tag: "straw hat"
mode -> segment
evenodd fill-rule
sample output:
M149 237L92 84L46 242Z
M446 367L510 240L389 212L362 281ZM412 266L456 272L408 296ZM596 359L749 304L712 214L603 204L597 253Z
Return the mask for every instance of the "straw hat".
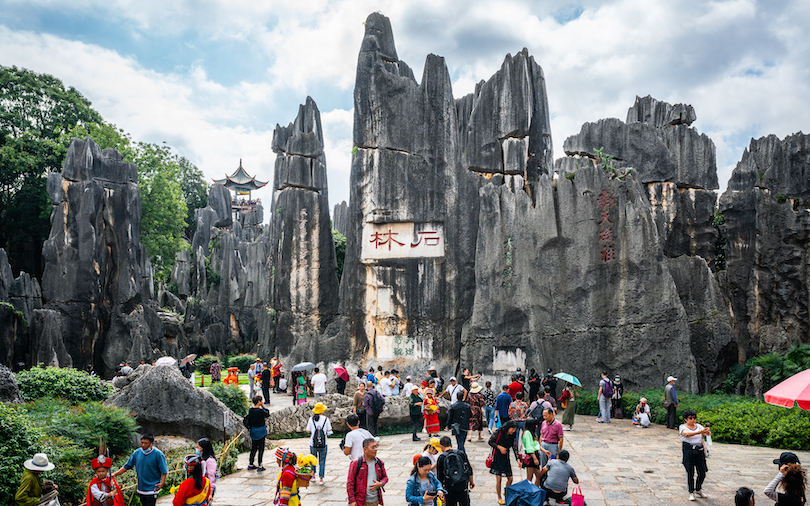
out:
M328 409L327 408L323 403L319 402L314 406L313 411L314 414L320 414L326 411Z
M477 382L473 382L470 386L470 393L471 393L475 394L481 392L482 388Z
M49 471L55 468L53 463L49 462L47 455L44 453L36 453L33 458L25 461L24 463L24 467L30 470L35 471Z

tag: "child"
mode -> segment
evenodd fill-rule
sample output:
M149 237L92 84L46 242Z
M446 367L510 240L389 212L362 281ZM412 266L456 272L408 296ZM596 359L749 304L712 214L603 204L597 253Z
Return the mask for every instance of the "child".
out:
M556 499L556 504L560 505L564 504L564 498L567 492L568 480L570 477L574 483L578 485L578 479L574 470L567 462L569 458L569 452L566 450L561 450L558 454L556 459L549 460L547 464L540 471L540 477L547 473L548 475L543 487L546 492L549 499Z
M184 481L179 486L172 502L173 506L207 506L211 498L211 489L209 481L207 477L203 476L203 467L200 457L196 455L190 455L184 458L185 467L189 477Z
M120 488L115 479L109 475L110 468L113 460L102 455L100 455L90 462L96 476L90 482L87 493L87 506L124 506L124 498Z
M217 471L217 463L216 458L211 441L207 438L202 438L197 441L197 455L199 455L201 459L203 467L203 474L208 478L212 492L211 494L213 498L216 489Z
M45 504L56 499L58 487L48 480L42 480L40 475L44 472L54 469L54 464L50 463L46 454L42 453L37 453L32 458L24 462L24 471L21 480L20 486L15 495L15 501L18 506L35 506L39 504Z

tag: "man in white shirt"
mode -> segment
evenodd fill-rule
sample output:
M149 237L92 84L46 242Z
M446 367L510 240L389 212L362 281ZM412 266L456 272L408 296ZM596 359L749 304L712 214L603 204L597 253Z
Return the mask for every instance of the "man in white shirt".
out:
M314 398L317 400L322 397L326 396L326 388L327 378L325 374L321 373L317 367L314 369L315 373L311 380L313 388Z
M389 376L390 375L389 371L385 371L383 376L379 382L379 388L380 394L384 396L384 397L388 397L392 395L392 387L391 380Z
M407 376L406 379L407 382L402 390L402 396L409 397L411 394L415 385L411 382L412 378L411 376Z
M350 460L358 460L363 454L363 440L370 438L374 438L374 436L368 431L359 427L360 423L359 418L356 414L352 413L345 419L350 430L345 437L343 450L344 454L350 457Z
M457 383L456 377L451 377L449 380L449 385L446 391L450 396L450 401L451 405L459 400L465 400L467 393L463 386Z

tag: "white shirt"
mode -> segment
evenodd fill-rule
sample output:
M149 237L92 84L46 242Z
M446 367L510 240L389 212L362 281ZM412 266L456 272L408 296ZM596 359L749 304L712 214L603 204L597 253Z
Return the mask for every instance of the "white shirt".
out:
M312 377L311 381L313 388L313 393L326 393L326 386L327 378L325 374L321 373L317 373Z
M333 432L330 420L325 415L320 415L317 422L314 421L312 416L309 418L306 430L310 432L310 446L314 446L313 445L314 434L317 428L322 428L327 436L333 433Z
M379 382L379 386L380 392L384 397L391 396L392 394L391 382L389 378L383 377Z
M451 399L450 400L452 404L459 400L463 399L463 392L466 390L460 384L456 383L457 384L449 386L447 390L450 394Z
M680 435L682 441L689 443L693 445L698 445L702 444L703 438L703 434L699 433L688 437L683 435L683 431L687 431L691 432L703 430L704 427L700 424L696 423L696 429L691 429L685 424L680 424L678 431Z
M359 428L348 432L345 439L345 447L350 449L350 453L349 458L352 460L356 460L363 456L363 441L369 438L373 438L373 435L365 429Z
M402 389L401 395L406 397L410 396L415 385L409 381L405 384L403 391Z

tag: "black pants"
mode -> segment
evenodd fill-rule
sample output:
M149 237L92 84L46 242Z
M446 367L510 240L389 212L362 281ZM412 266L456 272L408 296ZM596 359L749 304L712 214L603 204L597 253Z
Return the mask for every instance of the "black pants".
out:
M265 403L269 405L270 403L270 394L269 396L270 389L269 385L263 382L262 384L262 388L261 388L264 400Z
M155 506L157 497L156 495L146 495L138 494L140 501L142 506Z
M466 488L459 491L453 490L449 490L445 495L445 506L470 506L470 498L468 490Z
M688 443L683 443L684 448L683 449L684 452L690 452L689 459L685 455L683 464L686 470L687 478L688 491L690 494L697 490L702 490L702 486L706 476L706 465L705 454L701 451L695 451L691 450L691 444L687 448ZM697 473L697 481L695 481L694 473L696 469Z
M666 422L666 426L669 428L677 428L678 425L676 419L676 408L675 404L670 404L667 409Z
M378 421L379 415L371 412L367 411L366 415L367 421L367 429L374 437L378 436Z
M461 452L466 454L465 448L465 444L469 430L459 430L455 436L457 444L457 449Z
M558 502L563 502L565 496L568 490L560 492L555 492L545 487L541 487L546 491L547 499L549 500L554 499Z
M281 377L282 376L274 376L274 393L279 393L279 384Z
M414 440L418 437L418 433L421 431L423 418L421 414L410 414L410 418L412 422L412 434Z
M252 439L252 443L249 458L249 465L254 465L254 458L258 452L258 467L262 467L263 456L265 447L265 437L260 438L262 439L256 440Z

